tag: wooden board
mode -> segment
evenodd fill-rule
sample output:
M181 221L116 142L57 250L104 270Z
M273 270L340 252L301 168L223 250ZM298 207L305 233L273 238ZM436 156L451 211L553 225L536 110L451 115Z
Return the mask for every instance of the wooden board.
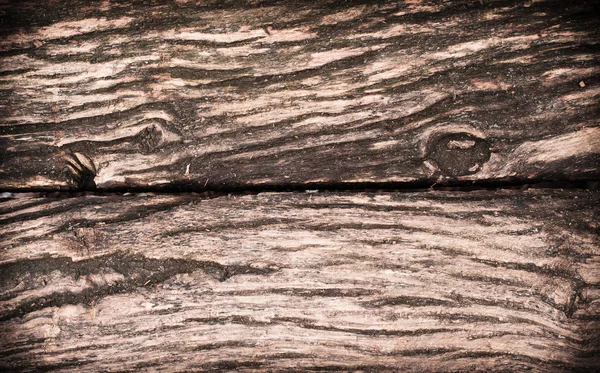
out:
M28 198L8 200L0 204L1 243L0 278L0 370L87 372L110 371L371 371L481 372L486 371L589 372L600 365L600 286L599 191L551 190L501 191L354 194L274 193L204 199L194 195L120 196L86 196L62 199Z
M35 1L0 3L0 189L79 189L131 187L223 190L338 183L450 183L474 181L514 181L598 178L600 145L598 44L600 28L596 2L534 1L352 1L182 1L128 2Z

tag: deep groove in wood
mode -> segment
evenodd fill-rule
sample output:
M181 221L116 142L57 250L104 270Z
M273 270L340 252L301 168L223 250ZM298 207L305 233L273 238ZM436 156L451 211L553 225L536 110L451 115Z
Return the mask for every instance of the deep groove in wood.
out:
M139 195L151 194L162 195L194 195L198 197L213 198L228 195L243 195L278 192L285 193L295 192L300 193L317 193L340 192L367 193L382 192L411 193L433 191L440 191L465 192L483 190L516 190L539 189L553 189L596 190L600 189L600 179L570 180L558 180L550 181L533 179L524 181L520 180L495 181L424 183L316 183L296 185L269 185L237 187L226 187L215 189L208 189L201 185L192 183L180 184L173 183L165 186L90 189L66 190L57 191L45 188L13 189L0 190L0 198L38 197L61 198L71 198L80 196Z

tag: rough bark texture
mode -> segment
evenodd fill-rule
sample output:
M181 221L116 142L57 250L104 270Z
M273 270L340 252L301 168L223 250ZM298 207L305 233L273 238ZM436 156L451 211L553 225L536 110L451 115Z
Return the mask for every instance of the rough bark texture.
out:
M581 191L528 190L504 191L352 194L276 193L204 199L191 195L169 196L88 196L64 199L16 199L0 203L0 223L3 227L0 267L0 369L82 371L170 371L251 370L320 371L334 370L451 372L456 371L526 371L541 372L592 371L599 365L600 305L599 192Z
M593 1L304 1L0 1L0 191L133 188L149 190L259 190L319 185L379 187L562 180L600 179L599 40L600 24ZM589 372L600 366L600 192L577 190L494 191L467 192L369 193L262 193L208 198L203 195L85 195L69 198L24 198L0 201L0 371L354 371L473 372L478 371Z
M215 189L315 183L446 182L478 180L575 179L598 178L600 149L598 37L600 28L595 1L369 1L216 1L81 2L77 1L1 2L0 7L0 188L94 188L170 185Z

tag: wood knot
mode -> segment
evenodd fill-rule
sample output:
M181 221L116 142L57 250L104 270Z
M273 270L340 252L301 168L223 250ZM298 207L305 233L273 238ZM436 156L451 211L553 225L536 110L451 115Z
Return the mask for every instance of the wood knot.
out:
M152 152L156 150L160 145L162 141L163 134L157 126L153 125L152 126L146 127L135 136L133 141L137 146L142 153L147 154Z
M146 126L130 139L131 144L135 146L143 154L149 154L155 152L162 147L168 144L181 141L181 137L180 135L169 130L167 122L163 120L152 119L143 121L148 122Z
M469 133L452 133L443 135L433 138L428 145L427 158L435 164L442 173L448 176L457 176L473 174L479 171L483 165L489 160L491 152L490 145L485 139L479 138Z

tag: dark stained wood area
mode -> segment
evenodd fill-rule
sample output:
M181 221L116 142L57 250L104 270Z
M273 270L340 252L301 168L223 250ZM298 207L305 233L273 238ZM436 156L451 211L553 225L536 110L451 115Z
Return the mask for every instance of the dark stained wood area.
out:
M0 295L0 370L97 372L102 371L331 371L508 372L589 372L600 365L600 268L598 191L530 190L408 193L273 193L203 199L193 195L133 196L88 196L64 199L26 198L9 200L0 204L0 222L3 226Z
M235 189L339 183L448 183L476 181L581 180L599 177L600 137L598 95L600 22L595 1L322 1L183 1L7 1L0 3L0 188L4 190L35 189L152 188L174 186L184 189Z

